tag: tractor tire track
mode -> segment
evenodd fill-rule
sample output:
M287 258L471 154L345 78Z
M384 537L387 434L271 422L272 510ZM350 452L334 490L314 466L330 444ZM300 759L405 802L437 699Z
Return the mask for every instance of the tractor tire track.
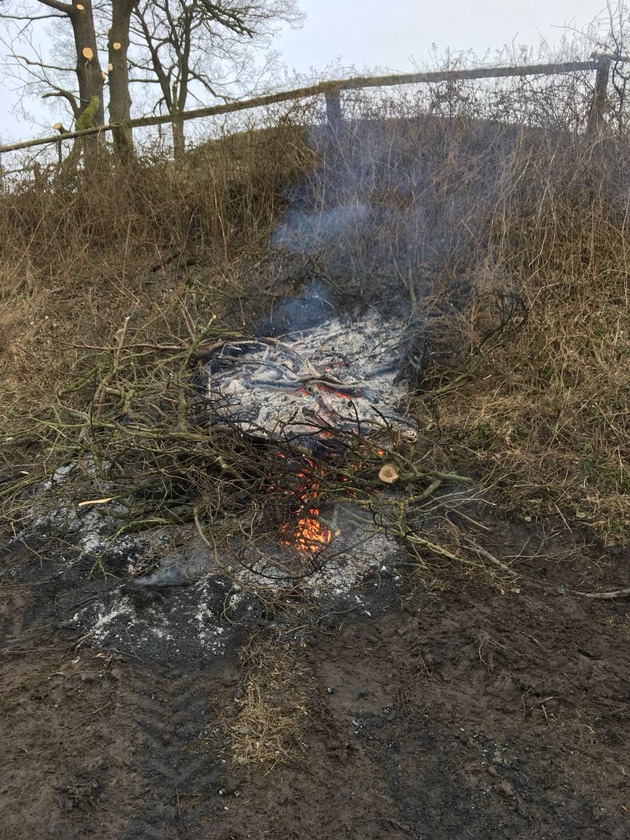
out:
M176 668L145 666L134 668L127 702L136 728L136 741L132 748L134 769L140 778L140 798L121 840L168 840L172 838L200 839L208 836L207 831L222 804L219 792L225 764L221 756L222 737L213 706L217 698L226 694L225 665L215 660L199 666L184 666Z
M230 695L226 690L226 666L215 661L199 667L183 667L172 669L141 666L134 669L127 702L136 728L136 741L133 747L133 767L139 778L140 797L120 840L172 840L177 837L192 840L209 836L207 832L223 805L219 792L224 771L224 762L221 756L222 738L213 707L217 698Z

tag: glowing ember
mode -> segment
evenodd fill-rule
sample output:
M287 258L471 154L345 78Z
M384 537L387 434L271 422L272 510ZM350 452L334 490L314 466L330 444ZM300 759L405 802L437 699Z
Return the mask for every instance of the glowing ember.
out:
M322 525L317 518L320 512L318 508L313 508L308 511L307 515L299 519L295 530L292 536L296 548L301 551L309 551L315 553L330 542L333 536L331 530Z
M283 545L292 546L299 551L315 553L320 550L332 540L333 535L330 529L321 524L318 518L320 513L317 502L320 486L318 478L324 473L311 458L304 458L301 466L296 469L294 475L299 481L296 487L288 491L300 500L299 508L294 508L299 517L295 523L285 523L279 531L284 538L279 541ZM283 453L279 452L278 457L286 462L287 456Z
M320 550L331 541L333 536L332 531L321 523L318 518L321 510L317 507L307 507L303 510L294 527L287 523L281 529L281 533L290 538L281 540L282 545L291 545L299 551L305 551L315 553ZM303 501L315 503L313 493L302 495Z

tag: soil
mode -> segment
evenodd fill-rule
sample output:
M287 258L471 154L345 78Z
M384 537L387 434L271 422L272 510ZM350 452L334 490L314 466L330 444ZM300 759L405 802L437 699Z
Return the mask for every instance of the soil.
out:
M239 617L225 615L225 638L220 647L138 647L86 637L74 619L79 611L122 583L70 544L54 540L5 543L1 556L2 710L0 717L0 835L8 840L40 838L119 840L341 838L416 838L426 840L564 840L630 837L630 603L627 599L593 600L576 593L628 586L629 551L597 549L576 535L519 522L493 522L491 550L519 571L516 581L448 565L370 573L352 598L335 603L281 605L252 600ZM244 698L269 684L265 666L275 679L267 723L273 728L273 709L290 721L280 749L264 756L265 731L252 731L244 721ZM137 600L137 611L173 610L174 600L189 598L194 587L166 588ZM243 751L238 735L251 736L255 753Z

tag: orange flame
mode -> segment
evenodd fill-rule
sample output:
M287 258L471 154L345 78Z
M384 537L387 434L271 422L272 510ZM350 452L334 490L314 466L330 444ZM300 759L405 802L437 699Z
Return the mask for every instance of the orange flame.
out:
M296 513L299 518L295 521L285 523L279 530L283 538L280 541L282 545L292 546L299 551L315 553L332 541L333 532L319 521L320 510L317 504L317 498L320 485L317 479L321 471L313 460L305 457L302 466L295 471L294 475L299 481L298 486L287 492L294 493L300 499L301 503ZM286 455L278 453L279 457L286 459Z
M329 543L333 536L331 530L321 524L317 517L320 511L316 508L311 508L306 515L298 520L296 528L293 535L295 545L298 550L305 551L316 552Z
M284 545L292 545L299 551L306 551L314 553L320 550L332 540L333 535L331 530L323 525L318 518L320 511L316 506L307 509L299 519L292 530L288 523L283 526L281 530L282 534L291 538L280 541Z

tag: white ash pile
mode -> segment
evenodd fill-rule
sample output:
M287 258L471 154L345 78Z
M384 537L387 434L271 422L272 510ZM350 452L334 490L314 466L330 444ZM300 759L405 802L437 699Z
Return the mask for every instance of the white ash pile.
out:
M205 367L209 416L212 423L237 427L242 431L278 441L324 441L336 432L343 431L364 435L392 430L407 437L416 437L417 425L404 414L405 385L398 379L400 363L400 326L385 323L375 312L354 321L334 317L309 328L282 336L227 342L215 350Z

